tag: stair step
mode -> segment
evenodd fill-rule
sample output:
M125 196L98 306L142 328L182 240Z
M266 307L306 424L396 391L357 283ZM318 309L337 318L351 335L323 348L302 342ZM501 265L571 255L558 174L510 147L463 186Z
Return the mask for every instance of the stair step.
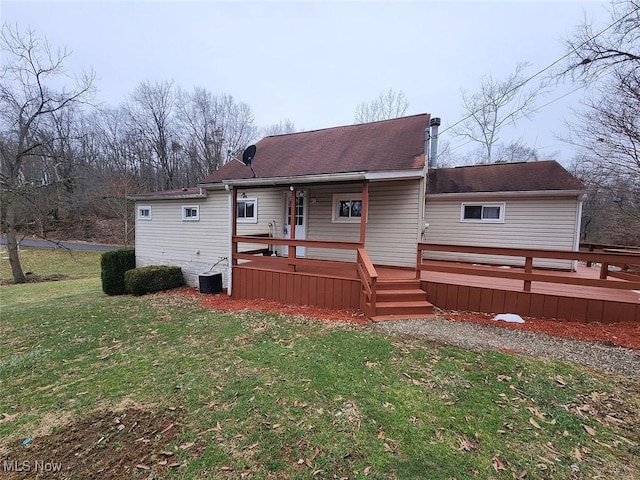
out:
M426 292L418 288L413 288L411 289L385 289L377 292L377 304L388 302L409 301L420 301L426 299Z
M377 290L392 290L409 289L413 289L420 288L420 280L416 279L401 279L397 280L385 280L377 282Z

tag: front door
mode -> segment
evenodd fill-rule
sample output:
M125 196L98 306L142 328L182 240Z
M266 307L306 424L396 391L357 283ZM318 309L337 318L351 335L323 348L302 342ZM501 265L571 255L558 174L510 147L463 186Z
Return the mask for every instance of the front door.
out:
M303 192L296 192L295 239L306 239L306 211L305 196ZM286 220L285 225L285 238L289 239L291 230L291 193L288 193L285 197L285 216ZM296 247L296 257L305 257L306 253L306 247ZM288 256L288 247L283 245L283 256Z

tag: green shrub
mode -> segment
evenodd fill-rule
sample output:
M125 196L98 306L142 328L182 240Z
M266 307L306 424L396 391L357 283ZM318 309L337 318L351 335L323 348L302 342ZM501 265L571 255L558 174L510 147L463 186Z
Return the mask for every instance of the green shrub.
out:
M181 286L185 284L181 268L176 266L148 266L140 268L129 270L125 273L125 284L127 293L135 295L143 295L147 293L169 289Z
M135 249L129 248L106 252L101 257L101 272L102 288L104 292L109 295L121 295L126 293L125 282L125 272L135 267Z

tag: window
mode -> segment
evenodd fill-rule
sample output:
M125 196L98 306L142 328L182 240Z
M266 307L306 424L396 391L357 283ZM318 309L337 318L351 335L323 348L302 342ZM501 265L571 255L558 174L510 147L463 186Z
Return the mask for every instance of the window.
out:
M257 198L237 199L237 221L240 223L258 223L257 210Z
M199 221L199 205L190 205L188 206L182 206L182 221Z
M337 223L360 223L362 214L362 195L353 193L355 194L333 194L332 222Z
M476 222L499 223L504 223L504 219L505 203L499 203L485 204L477 203L463 203L461 207L461 222Z
M138 219L141 220L151 220L152 216L151 215L151 206L138 206L137 213L138 211Z

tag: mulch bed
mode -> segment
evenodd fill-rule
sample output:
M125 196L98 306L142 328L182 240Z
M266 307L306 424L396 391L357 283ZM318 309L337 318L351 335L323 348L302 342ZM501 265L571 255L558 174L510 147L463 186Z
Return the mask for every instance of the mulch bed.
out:
M447 320L471 322L521 330L543 333L570 339L586 341L598 341L607 344L640 350L640 324L633 322L626 322L607 324L595 322L585 323L524 317L525 324L509 323L493 320L494 315L485 313L467 312L441 311L437 315ZM277 313L285 315L296 315L330 321L343 321L360 324L370 323L360 311L344 310L339 310L303 305L287 305L272 301L262 299L258 300L246 300L232 299L227 294L201 295L196 288L181 288L177 293L200 297L200 302L203 307L225 311L237 311L250 310Z
M635 322L625 322L606 324L595 322L585 323L581 322L543 319L524 317L525 323L521 324L493 320L494 315L490 314L471 312L459 312L445 311L441 316L447 320L472 322L528 331L543 333L570 339L586 341L598 341L607 344L640 350L640 324Z

